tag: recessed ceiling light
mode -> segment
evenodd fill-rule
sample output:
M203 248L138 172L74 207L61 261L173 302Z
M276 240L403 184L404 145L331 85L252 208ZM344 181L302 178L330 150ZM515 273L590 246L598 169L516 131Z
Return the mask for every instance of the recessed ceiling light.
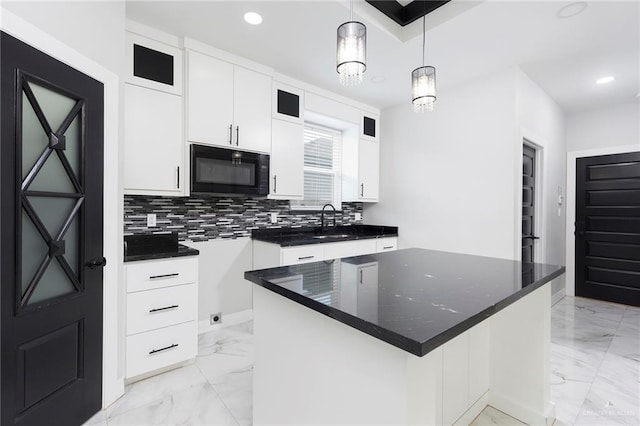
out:
M561 19L565 19L574 17L580 14L585 11L587 7L587 2L583 1L576 2L570 3L560 8L556 14L557 17Z
M376 75L378 76L373 76L370 81L372 82L370 83L378 84L382 83L386 81L386 77L381 75Z
M602 85L603 84L607 84L613 82L615 79L615 77L611 76L605 76L607 77L603 77L597 80L596 79L596 84Z
M261 23L262 23L262 16L255 12L248 12L244 14L244 20L248 23L253 25L257 25Z

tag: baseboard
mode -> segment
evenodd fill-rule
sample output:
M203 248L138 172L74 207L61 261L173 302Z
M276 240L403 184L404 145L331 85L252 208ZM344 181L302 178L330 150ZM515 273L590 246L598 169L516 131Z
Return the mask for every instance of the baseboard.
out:
M198 326L198 334L202 334L208 332L252 320L253 318L253 309L248 309L250 310L246 310L234 313L227 314L223 314L221 322L216 324L210 324L208 320L199 321Z
M459 418L454 422L454 425L469 425L485 408L488 404L489 400L489 391L487 391Z
M124 378L120 378L115 380L111 380L107 381L103 376L103 394L102 409L106 409L108 407L124 395L125 386L125 382Z
M563 298L565 297L565 290L563 287L562 289L551 296L551 306L555 305L557 303Z
M524 406L508 397L497 393L494 391L489 392L489 405L529 425L548 425L548 420L546 416L552 415L551 416L555 417L555 407L551 408L547 405L544 413L540 413L531 409L531 408Z

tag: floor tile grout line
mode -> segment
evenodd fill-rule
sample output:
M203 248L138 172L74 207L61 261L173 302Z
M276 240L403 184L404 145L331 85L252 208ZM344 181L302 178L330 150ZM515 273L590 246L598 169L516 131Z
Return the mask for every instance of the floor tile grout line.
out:
M612 338L604 352L604 356L598 365L595 375L591 381L585 397L581 405L577 415L574 422L579 418L585 407L585 403L586 403L593 387L594 383L599 376L600 370L606 358L610 348L613 340L624 317L624 313L627 308L622 305L605 303L604 302L605 306L611 305L616 306L620 306L622 309L622 314L621 318L618 322L614 331Z

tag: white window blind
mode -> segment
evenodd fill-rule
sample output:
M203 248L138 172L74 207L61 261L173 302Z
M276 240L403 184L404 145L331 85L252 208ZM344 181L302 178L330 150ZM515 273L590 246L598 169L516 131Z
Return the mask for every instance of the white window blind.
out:
M333 204L337 209L341 209L341 148L342 136L339 130L309 124L305 124L304 131L304 200L295 202L292 201L292 207L298 209L318 210L328 203Z

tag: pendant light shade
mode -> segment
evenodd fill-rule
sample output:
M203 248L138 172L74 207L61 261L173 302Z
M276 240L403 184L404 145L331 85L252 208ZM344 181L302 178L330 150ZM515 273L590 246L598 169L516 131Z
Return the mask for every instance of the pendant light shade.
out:
M351 20L340 25L337 30L337 42L336 69L339 75L340 81L343 85L356 85L362 82L363 76L366 69L366 26L360 22L353 21L353 4L351 1Z
M436 69L432 66L425 66L425 38L426 34L425 23L426 19L423 15L422 63L422 66L417 68L412 71L411 79L412 95L412 101L415 112L429 112L433 110L436 99Z
M433 110L434 103L436 100L436 71L434 66L422 66L412 70L412 100L415 112L429 112Z

